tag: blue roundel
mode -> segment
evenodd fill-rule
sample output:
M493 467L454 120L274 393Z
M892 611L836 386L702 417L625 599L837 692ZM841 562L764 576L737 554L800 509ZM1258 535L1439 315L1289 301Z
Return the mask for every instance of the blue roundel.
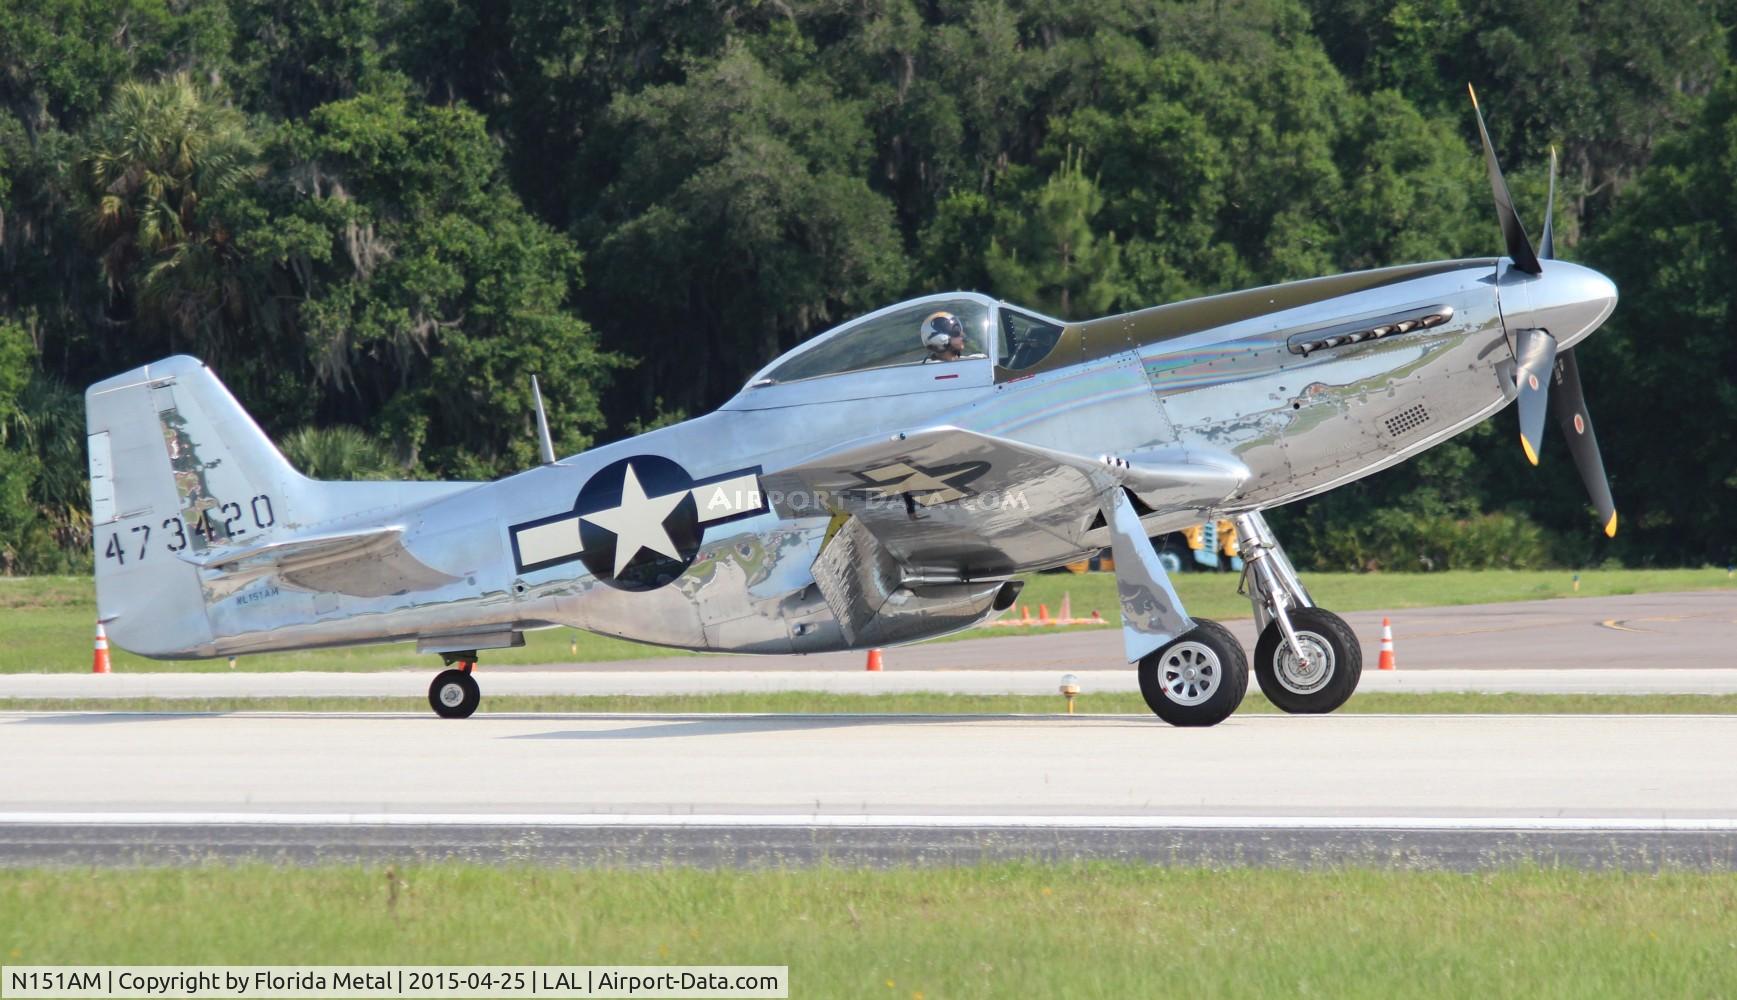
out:
M641 591L660 587L674 580L691 565L700 547L702 534L692 493L693 479L680 464L662 456L646 455L619 460L598 470L583 486L574 509L580 515L581 561L596 578L620 590Z
M507 530L516 572L523 575L578 561L597 579L620 590L641 591L661 587L675 580L695 561L707 527L765 514L770 509L760 488L758 467L742 468L696 481L679 463L658 455L637 455L604 465L586 479L572 508L510 525Z

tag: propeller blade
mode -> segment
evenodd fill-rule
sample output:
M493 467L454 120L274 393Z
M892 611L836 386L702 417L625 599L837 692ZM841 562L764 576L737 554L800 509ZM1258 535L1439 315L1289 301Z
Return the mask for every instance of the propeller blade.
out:
M1538 465L1546 413L1546 404L1551 376L1557 353L1557 342L1547 331L1536 329L1517 330L1515 352L1517 363L1515 374L1519 392L1518 402L1521 442L1528 461L1534 466Z
M1468 84L1481 139L1495 203L1508 254L1517 269L1533 274L1541 274L1542 268L1515 209L1477 102L1475 90Z
M1555 147L1551 145L1550 152L1549 182L1546 212L1540 242L1538 256L1541 260L1554 259L1553 244L1553 215L1557 168L1557 155Z
M1570 348L1557 356L1554 372L1551 402L1568 442L1571 454L1586 489L1596 509L1605 534L1613 538L1617 529L1617 515L1584 396L1574 351Z

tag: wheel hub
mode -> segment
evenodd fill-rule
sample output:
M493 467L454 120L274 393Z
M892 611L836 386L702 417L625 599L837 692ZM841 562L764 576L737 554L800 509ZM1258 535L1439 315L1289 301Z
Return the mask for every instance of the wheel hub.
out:
M1274 658L1275 672L1280 683L1288 690L1297 694L1309 694L1319 690L1332 679L1335 668L1335 658L1331 644L1324 637L1312 632L1297 632L1297 639L1306 659L1301 662L1288 643L1279 645Z
M1222 675L1222 669L1217 653L1202 643L1189 641L1178 643L1165 652L1159 665L1159 680L1166 697L1177 704L1192 706L1206 702L1218 688Z
M457 707L464 701L464 692L460 684L453 683L444 684L439 693L440 702L448 707Z

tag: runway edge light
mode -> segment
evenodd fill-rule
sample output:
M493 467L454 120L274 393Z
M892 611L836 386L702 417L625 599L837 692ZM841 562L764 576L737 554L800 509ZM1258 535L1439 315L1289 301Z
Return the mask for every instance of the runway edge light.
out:
M1080 693L1081 689L1078 677L1074 673L1063 674L1059 688L1061 694L1066 698L1067 714L1071 716L1075 713L1075 698Z

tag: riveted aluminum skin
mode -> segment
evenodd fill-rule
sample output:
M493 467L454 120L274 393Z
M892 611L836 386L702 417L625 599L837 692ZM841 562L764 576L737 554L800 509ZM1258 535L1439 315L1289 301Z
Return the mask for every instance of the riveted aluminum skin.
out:
M971 625L989 615L1008 577L1081 559L1110 544L1115 497L1149 534L1299 500L1395 464L1486 418L1515 396L1508 331L1519 322L1548 327L1567 347L1608 317L1616 291L1596 272L1554 262L1542 277L1514 278L1504 263L1483 258L1320 278L1069 325L971 292L925 297L846 323L772 363L718 411L487 483L324 483L298 475L210 371L193 358L170 358L101 382L88 390L99 612L114 643L152 657L196 657L419 638L431 649L556 624L680 648L750 652L811 652L910 641ZM775 375L854 348L847 339L941 309L961 316L984 355L947 362L887 364L779 382ZM1438 325L1298 355L1290 337L1446 307L1452 316ZM1046 355L1013 370L1002 335L1010 308L1053 342ZM1150 623L1149 635L1166 634L1186 619L1179 606Z

